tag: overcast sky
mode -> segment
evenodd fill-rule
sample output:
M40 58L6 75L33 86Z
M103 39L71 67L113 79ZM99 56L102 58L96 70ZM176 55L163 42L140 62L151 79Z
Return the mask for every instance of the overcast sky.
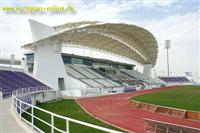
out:
M25 44L32 41L32 38L28 21L28 19L33 19L51 26L66 23L86 20L107 22L124 23L132 24L146 28L154 35L157 40L159 48L158 58L157 63L154 69L155 69L157 73L166 73L166 52L164 48L164 40L169 38L172 42L170 52L170 71L176 75L181 75L185 72L192 72L196 74L200 70L199 61L200 63L199 29L199 17L200 11L199 6L199 2L194 0L182 1L166 0L144 1L133 1L127 0L110 2L110 0L104 1L96 1L86 2L73 0L73 2L67 1L54 2L50 1L40 0L33 1L27 0L29 2L23 2L11 0L1 1L1 7L14 6L29 6L36 5L34 6L66 5L71 4L76 11L76 14L52 14L48 13L44 14L7 14L1 10L1 57L5 58L9 58L10 54L15 54L16 58L20 59L25 51L19 47ZM99 55L94 53L89 56L97 56ZM106 56L107 58L111 58L110 56Z

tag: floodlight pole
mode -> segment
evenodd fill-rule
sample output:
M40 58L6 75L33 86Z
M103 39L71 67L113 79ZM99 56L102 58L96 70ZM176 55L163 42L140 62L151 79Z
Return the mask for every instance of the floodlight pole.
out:
M165 48L167 51L167 73L169 77L169 54L168 50L170 49L171 44L171 40L165 40Z

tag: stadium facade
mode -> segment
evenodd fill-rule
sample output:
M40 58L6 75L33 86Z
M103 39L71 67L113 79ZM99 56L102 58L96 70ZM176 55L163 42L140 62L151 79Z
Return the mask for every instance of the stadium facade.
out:
M119 55L130 59L135 61L143 66L143 73L142 75L150 79L151 79L152 75L152 69L156 63L158 51L157 43L155 38L150 32L143 28L133 25L126 24L120 23L105 23L94 21L85 21L73 23L69 23L57 26L51 27L40 23L33 20L29 20L31 28L32 36L34 41L21 47L23 48L32 50L34 54L26 54L28 59L32 57L30 56L34 56L32 66L26 66L29 70L33 69L33 76L42 81L53 88L68 92L67 88L87 88L88 86L87 81L81 82L76 76L70 75L67 71L66 64L63 58L68 58L69 56L64 57L61 53L63 46L77 46L108 52L115 55ZM129 65L121 64L119 63L114 65L110 62L110 66L121 66L121 68L126 68L134 70L134 65L128 68ZM76 95L80 95L80 91L76 90L77 91L72 93ZM94 66L94 63L90 63L92 59L87 60L90 65ZM86 60L82 59L82 63ZM95 85L91 87L99 87ZM70 60L75 60L74 58ZM85 65L84 63L81 65Z

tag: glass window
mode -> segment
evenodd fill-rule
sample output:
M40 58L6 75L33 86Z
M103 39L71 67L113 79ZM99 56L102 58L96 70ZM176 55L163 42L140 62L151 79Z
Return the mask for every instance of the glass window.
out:
M83 59L76 58L72 58L72 64L83 64Z
M33 62L34 60L34 54L26 54L25 57L26 55L26 60L29 62Z
M92 66L92 61L87 59L83 59L83 64L85 65Z
M72 62L72 58L71 57L63 56L62 57L64 64L71 64Z

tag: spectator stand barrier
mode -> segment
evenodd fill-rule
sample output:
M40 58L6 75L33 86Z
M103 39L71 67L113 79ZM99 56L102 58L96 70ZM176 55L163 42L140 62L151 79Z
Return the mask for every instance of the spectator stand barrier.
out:
M166 115L174 117L181 119L187 119L196 121L200 121L200 112L196 111L193 111L181 109L170 107L169 107L158 105L147 103L137 101L133 100L131 100L131 102L134 108L143 110L148 111L154 113L163 114L161 115Z
M159 121L151 119L144 118L145 123L144 130L145 133L200 133L200 129L198 128L194 128L186 126L170 123L165 122L161 121Z

